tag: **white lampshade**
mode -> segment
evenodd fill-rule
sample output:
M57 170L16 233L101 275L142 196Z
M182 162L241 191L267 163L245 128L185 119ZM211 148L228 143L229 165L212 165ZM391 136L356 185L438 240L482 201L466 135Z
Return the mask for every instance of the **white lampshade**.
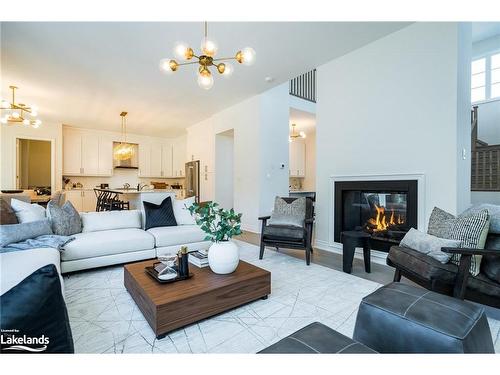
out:
M229 63L225 63L225 69L223 74L222 75L223 77L228 78L233 74L234 70L234 69L233 65Z

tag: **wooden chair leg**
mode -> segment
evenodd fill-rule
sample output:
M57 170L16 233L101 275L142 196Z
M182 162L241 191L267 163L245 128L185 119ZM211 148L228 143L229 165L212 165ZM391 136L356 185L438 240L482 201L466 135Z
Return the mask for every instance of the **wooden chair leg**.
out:
M396 282L400 282L401 280L401 272L397 267L394 274L394 278L393 281Z

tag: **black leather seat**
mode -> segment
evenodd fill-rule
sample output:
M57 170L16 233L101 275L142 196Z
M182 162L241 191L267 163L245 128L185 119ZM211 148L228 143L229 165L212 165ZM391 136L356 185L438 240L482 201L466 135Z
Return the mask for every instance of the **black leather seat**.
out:
M405 284L394 282L383 287L362 299L357 316L353 339L381 353L494 353L493 341L484 308L469 302Z
M292 241L294 240L298 242L302 241L306 233L304 228L302 228L291 226L273 225L269 225L263 228L263 238L267 241Z
M306 354L331 353L354 354L372 354L377 352L357 342L318 322L315 322L303 328L289 336L283 339L263 350L259 353L272 354L295 354L299 353Z

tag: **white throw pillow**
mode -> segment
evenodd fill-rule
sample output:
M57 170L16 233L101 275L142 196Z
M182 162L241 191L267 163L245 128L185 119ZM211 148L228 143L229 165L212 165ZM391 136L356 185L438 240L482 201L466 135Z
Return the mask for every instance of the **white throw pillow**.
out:
M173 209L175 218L178 225L192 225L196 224L195 218L192 216L187 208L191 206L195 201L195 197L192 197L181 200L173 199Z
M29 203L19 200L15 199L11 199L11 206L15 213L19 223L24 223L42 220L46 218L46 212L45 208L37 204L33 204Z

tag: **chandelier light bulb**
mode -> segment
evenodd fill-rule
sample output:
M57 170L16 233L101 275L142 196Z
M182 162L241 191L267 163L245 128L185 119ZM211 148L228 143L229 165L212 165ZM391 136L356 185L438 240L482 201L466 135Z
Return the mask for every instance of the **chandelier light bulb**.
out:
M171 60L170 58L163 58L165 59L161 59L159 65L160 71L165 74L169 74L173 72L169 64Z
M248 66L252 65L255 61L256 53L254 49L250 47L245 47L245 48L241 50L242 59L241 63L244 65Z
M229 63L225 63L225 68L223 73L222 74L223 77L228 78L232 75L234 71L234 67L233 65Z
M42 121L38 119L36 120L35 121L33 126L35 127L39 127L42 123Z
M183 60L190 60L193 56L194 55L194 51L185 43L181 42L177 42L174 48L174 54L178 59Z
M198 77L197 82L200 88L207 90L211 89L214 83L214 81L213 77L208 70L204 70L198 74ZM208 72L208 74L205 73Z
M30 125L30 120L26 119L23 120L23 125L28 126Z
M306 138L306 135L304 131L300 131L299 134L301 138Z
M18 119L20 116L19 112L15 111L11 113L11 115L13 119Z
M203 54L207 56L214 57L217 52L218 48L216 41L212 38L205 37L202 41L201 46L201 50Z
M33 117L36 117L38 115L37 111L33 111L29 114Z

